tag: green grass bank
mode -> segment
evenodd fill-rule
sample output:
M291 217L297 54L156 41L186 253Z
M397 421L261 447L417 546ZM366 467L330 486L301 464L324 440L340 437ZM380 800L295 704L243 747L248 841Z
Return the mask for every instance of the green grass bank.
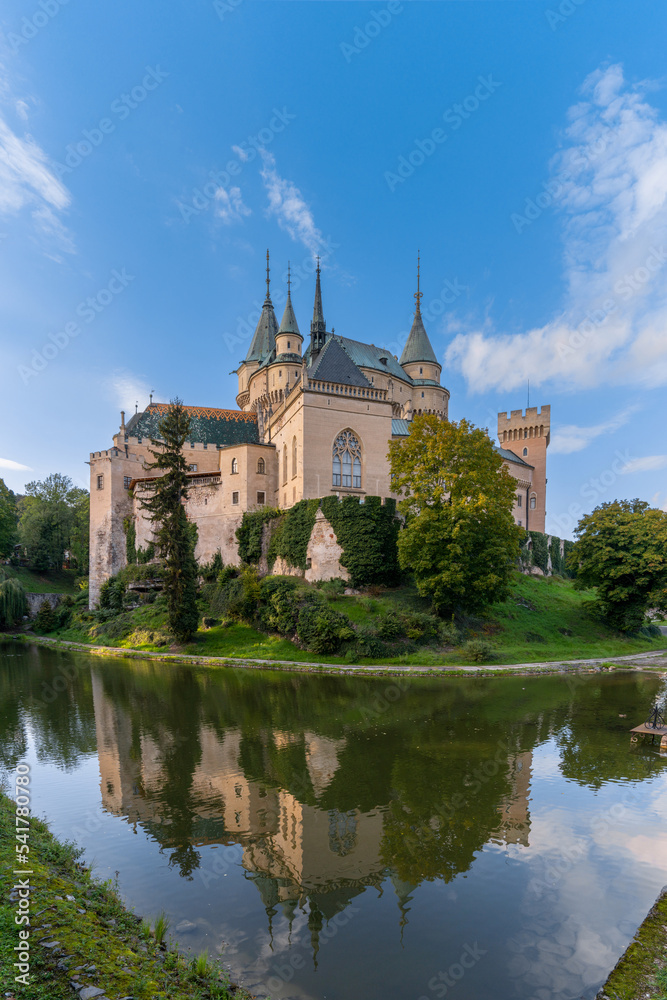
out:
M640 926L633 940L612 972L598 996L607 1000L638 1000L643 997L652 1000L667 1000L667 886L662 891L656 903Z
M162 599L105 618L88 616L84 609L74 614L67 625L48 633L49 637L78 643L151 652L178 651L196 656L303 663L415 666L441 668L472 665L482 662L492 665L609 658L667 649L667 636L623 636L604 623L593 611L595 592L576 590L571 580L558 577L538 578L515 574L509 601L492 606L483 618L462 620L458 625L458 642L449 644L436 636L414 642L402 635L390 641L380 653L364 656L358 645L350 653L317 653L295 640L262 627L261 623L215 618L202 602L202 620L207 622L186 647L175 647L166 627L166 613ZM430 603L420 598L413 585L391 589L375 588L372 594L345 596L333 589L320 588L329 610L346 617L361 636L374 633L388 617L408 614L427 615ZM482 659L469 655L469 642L484 642L490 654ZM299 582L304 593L317 588ZM367 651L373 654L372 642Z
M3 887L0 908L0 996L30 1000L72 1000L72 983L82 984L81 996L87 988L104 990L97 1000L131 997L135 1000L250 1000L249 994L231 984L221 966L209 962L204 955L190 961L159 941L161 928L157 924L153 932L149 925L125 908L112 881L97 881L79 860L81 852L72 844L59 842L39 819L31 818L28 838L30 865L17 865L15 858L15 803L0 791L0 879ZM15 963L19 932L15 919L20 901L13 888L20 877L12 874L18 866L31 871L30 880L30 977L27 987L15 981Z

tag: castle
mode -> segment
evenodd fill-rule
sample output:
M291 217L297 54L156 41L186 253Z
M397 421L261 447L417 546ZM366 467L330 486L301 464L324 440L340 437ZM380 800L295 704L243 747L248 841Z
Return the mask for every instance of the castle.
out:
M191 422L191 439L186 446L191 484L185 504L188 517L198 526L197 559L205 563L220 549L225 563L239 563L236 534L244 513L268 505L286 509L301 500L331 495L392 497L387 442L407 436L413 415L434 414L447 421L450 393L441 383L442 370L422 322L418 271L414 320L400 359L386 349L328 331L323 310L320 269L318 260L313 315L306 347L292 306L289 277L287 299L282 321L278 326L270 293L269 255L267 250L266 297L248 353L238 368L238 410L186 406ZM151 401L125 424L124 412L111 448L90 454L90 603L96 607L102 583L126 564L128 524L134 524L137 547L147 548L153 532L140 504L141 482L146 480L152 440L159 437L158 426L168 405ZM546 495L546 454L550 432L550 406L498 415L498 451L517 484L514 519L522 527L544 532ZM311 538L307 579L346 577L333 531L320 513Z

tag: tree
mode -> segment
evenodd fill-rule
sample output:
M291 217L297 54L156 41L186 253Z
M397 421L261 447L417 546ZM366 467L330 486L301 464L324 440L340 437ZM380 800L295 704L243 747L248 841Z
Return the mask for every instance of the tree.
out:
M407 521L398 538L399 560L403 568L412 572L420 593L430 598L439 614L456 610L479 611L490 603L506 599L509 591L509 582L518 557L521 531L514 523L512 514L516 484L486 433L466 421L446 422L432 414L413 418L408 438L391 442L389 454L393 490L402 497L398 507Z
M24 615L28 613L27 602L23 586L14 578L3 579L0 570L0 628L7 628L19 623Z
M39 607L37 615L35 619L35 626L39 634L47 633L54 630L55 624L55 615L51 604L47 598L44 598Z
M30 482L26 486L26 494L20 501L19 539L27 550L30 563L33 568L42 571L61 568L66 550L71 551L81 572L88 572L88 536L89 496L87 491L74 486L69 477L56 473L41 481Z
M577 539L569 559L577 569L577 583L582 586L596 586L601 607L605 617L612 626L624 632L636 631L642 626L647 609L650 605L667 609L667 512L649 507L648 503L636 499L605 502L580 520L575 530Z
M182 450L190 432L190 420L180 400L175 398L157 427L163 441L153 441L154 448L149 449L155 460L145 467L149 470L156 470L159 476L142 486L146 495L141 498L141 506L147 510L154 527L154 539L157 550L165 562L164 584L168 605L168 617L170 630L179 641L187 641L197 629L198 620L197 597L197 566L194 555L196 537L192 526L188 522L183 503L188 487L188 466Z
M7 558L12 554L13 547L18 540L17 528L18 514L15 495L6 485L4 480L0 479L0 557Z

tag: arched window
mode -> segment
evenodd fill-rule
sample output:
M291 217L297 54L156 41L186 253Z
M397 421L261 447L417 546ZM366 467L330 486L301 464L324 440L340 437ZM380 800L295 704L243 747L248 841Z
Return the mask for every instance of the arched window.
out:
M332 458L332 466L333 486L361 488L361 449L360 442L351 430L345 430L338 435L334 442Z
M535 509L536 507L536 495L532 494L530 498L530 509Z
M292 443L292 477L294 478L297 474L297 440L295 436Z
M265 465L265 461L263 457L259 457L257 464L257 473L263 475L265 474L266 470Z
M288 445L284 444L283 451L283 484L287 483L288 473L288 459L287 446Z
M528 449L524 447L523 452L523 456L527 456L528 454Z
M526 439L528 438L528 429L526 428L525 427L523 436L525 440Z
M238 472L238 463L236 458L232 458L231 469L231 473L233 474L237 474Z

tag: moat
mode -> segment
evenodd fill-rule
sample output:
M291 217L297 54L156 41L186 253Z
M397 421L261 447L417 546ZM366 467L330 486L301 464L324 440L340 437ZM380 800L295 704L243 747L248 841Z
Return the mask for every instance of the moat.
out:
M23 760L31 765L34 814L47 818L56 837L77 841L101 878L116 877L126 902L149 919L166 910L174 937L183 948L220 955L238 981L259 997L341 1000L405 1000L449 996L462 1000L568 1000L594 996L667 880L667 758L648 745L631 746L628 732L665 693L665 680L652 673L599 673L565 677L362 679L235 670L210 670L95 657L0 643L0 765L7 771Z

